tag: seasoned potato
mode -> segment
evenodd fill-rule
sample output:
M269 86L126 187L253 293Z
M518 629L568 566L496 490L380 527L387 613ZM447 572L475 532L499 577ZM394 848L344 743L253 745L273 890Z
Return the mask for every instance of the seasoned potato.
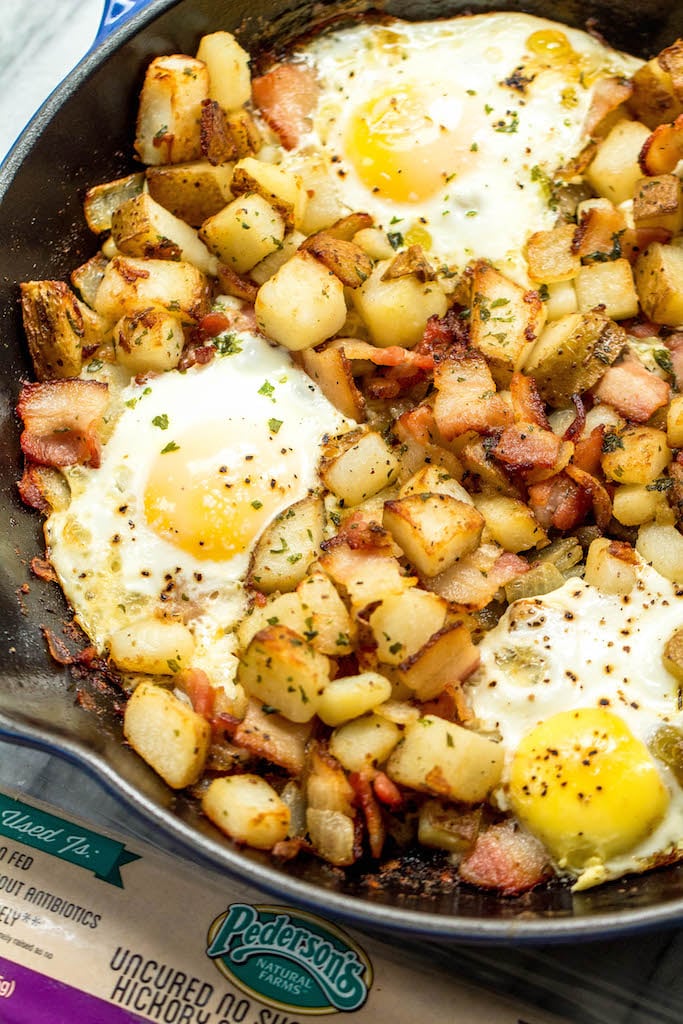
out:
M683 395L674 395L669 404L667 411L667 425L666 425L668 445L672 448L679 448L683 447Z
M528 239L526 253L530 276L533 280L547 284L567 281L575 277L580 267L580 257L574 245L577 228L572 224L562 224L552 229L534 232Z
M304 577L311 563L318 555L323 538L323 499L316 495L310 495L278 514L259 538L252 555L249 577L255 587L265 593L293 590Z
M637 259L634 270L635 283L642 308L646 315L655 322L674 327L683 325L683 249L678 247L657 242L653 242Z
M659 476L672 460L672 453L667 443L667 435L663 431L645 426L630 426L616 434L608 435L608 450L603 452L601 461L604 473L609 479L622 484L649 484Z
M378 766L384 763L401 738L401 730L398 725L388 719L377 714L373 713L354 719L335 729L330 740L330 751L343 767L350 771L357 771Z
M518 370L522 364L524 356L544 325L545 309L537 293L525 289L506 277L484 261L479 261L475 266L472 278L472 292L470 326L472 346L482 352L492 366L509 371Z
M322 721L331 726L336 726L365 714L389 698L392 692L391 683L387 678L375 672L364 672L353 676L338 677L328 683L319 699L318 706L318 714Z
M124 735L133 748L172 788L181 789L194 783L202 773L208 752L211 735L210 725L204 717L196 713L190 706L167 690L150 682L142 681L136 688L126 705L123 724Z
M342 414L359 423L366 419L366 400L354 381L350 360L346 356L343 346L337 344L337 340L319 349L310 348L303 350L302 361L304 368L309 375L319 386L327 398Z
M310 640L306 633L306 615L299 594L290 590L290 592L269 594L264 604L255 603L241 621L237 630L237 637L240 649L245 649L257 633L269 625L283 625Z
M121 204L112 214L111 223L112 238L119 252L129 256L154 257L162 259L183 260L193 265L207 275L215 275L217 270L217 260L207 249L194 229L166 209L144 191Z
M194 640L191 632L183 623L172 620L150 617L138 621L114 633L111 641L110 658L121 671L138 672L160 675L172 675L190 666L194 649Z
M380 661L388 665L398 665L423 647L433 634L437 633L444 625L448 608L447 603L435 594L415 587L398 594L387 595L369 617L369 625L377 647L377 655Z
M473 504L473 500L468 491L445 468L430 463L423 466L403 483L400 490L400 498L408 495L429 493L446 494L466 503Z
M355 632L355 628L348 611L335 586L326 574L316 570L303 579L297 587L297 594L300 600L304 618L304 624L301 631L316 650L331 656L339 656L347 653L351 647Z
M124 366L133 374L152 371L159 372L175 368L178 364L185 342L184 330L179 319L163 309L148 308L132 315L122 317L114 328L113 339L117 362Z
M637 70L633 77L633 92L629 105L637 117L650 128L672 121L683 112L682 66L683 62L683 47L679 39L672 46L668 47Z
M249 68L249 55L229 32L219 31L202 36L196 55L197 60L204 62L208 70L209 85L208 92L210 98L218 102L225 111L233 111L244 105L251 97L251 78Z
M236 163L233 170L231 189L235 196L254 192L259 194L269 202L283 217L288 229L300 229L306 206L306 195L299 177L291 172L253 157L245 157Z
M275 790L261 777L251 774L244 774L213 779L202 796L202 810L217 827L235 841L260 849L268 850L287 836L290 822L290 811Z
M617 123L602 142L595 157L586 171L586 178L598 194L618 204L632 198L638 181L642 176L638 158L642 147L649 135L649 129L641 122L624 120Z
M346 319L347 312L343 286L340 280L313 257L304 252L297 252L259 288L255 304L258 325L266 335L293 351L314 347L336 334L342 327Z
M233 169L232 163L213 167L206 159L182 164L151 167L146 170L147 187L151 197L176 216L196 228L200 227L205 220L217 213L233 198L230 188Z
M419 572L429 577L435 576L446 569L462 556L467 554L478 546L485 521L480 513L469 504L445 494L417 494L384 503L383 524L390 532L408 559Z
M352 292L354 305L367 328L374 343L381 347L397 345L412 349L422 338L427 321L431 315L443 316L448 308L448 299L437 281L420 281L414 274L390 280L384 280L384 275L392 260L378 262L368 280Z
M155 57L148 66L140 96L135 143L135 150L141 161L148 165L172 164L200 159L201 153L199 114L202 101L209 97L209 74L206 66L202 61L183 55Z
M268 625L253 637L241 659L237 674L237 681L247 693L263 703L273 707L292 722L307 722L316 714L320 697L329 680L330 666L328 658L313 648L304 637L283 625Z
M423 646L394 669L391 677L404 687L406 694L412 693L419 700L429 700L439 695L448 684L457 684L473 672L479 664L479 654L473 642L468 628L461 622L452 622L447 624L440 630L429 638Z
M664 174L654 177L641 179L638 183L633 202L633 219L636 227L657 227L669 230L673 234L678 234L683 226L683 184L675 174Z
M282 217L265 198L257 193L246 193L233 201L203 223L199 234L211 251L238 273L244 273L281 247L285 233L285 224Z
M586 559L585 580L604 593L613 594L627 594L631 592L636 582L636 560L633 548L626 544L603 537L594 540L590 545Z
M535 518L530 508L520 500L502 494L476 498L476 507L483 517L487 528L494 541L507 551L515 553L544 545L547 541L547 535Z
M478 734L432 715L426 715L415 723L406 726L404 738L389 758L386 770L389 777L399 784L424 792L469 804L477 803L485 799L501 778L504 756L502 747Z
M81 370L83 346L99 344L106 332L107 321L99 316L78 299L65 283L58 281L30 281L21 284L21 296L23 323L37 380L47 380L77 376Z
M668 524L649 523L640 527L636 544L636 551L655 568L662 576L677 583L683 583L683 537L675 526Z
M328 447L321 463L320 476L325 485L347 506L353 506L379 492L396 478L398 471L398 459L378 432L359 429L340 436Z
M626 484L616 487L613 496L613 515L617 521L626 526L638 526L656 519L668 506L665 495L661 492L650 488L645 484Z
M578 312L586 313L597 307L601 307L605 315L614 320L620 320L636 316L639 309L639 301L629 260L621 258L610 262L596 262L581 267L574 281Z
M200 318L209 309L209 291L207 278L195 267L185 262L116 256L107 266L96 295L96 311L113 322L125 315L130 315L152 306L159 306L193 321Z

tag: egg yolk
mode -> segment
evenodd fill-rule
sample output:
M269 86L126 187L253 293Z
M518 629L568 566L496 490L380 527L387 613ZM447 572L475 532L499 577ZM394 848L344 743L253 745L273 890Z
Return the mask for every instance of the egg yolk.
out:
M368 188L393 201L414 203L431 197L472 161L473 131L465 125L469 118L464 115L466 104L453 97L445 97L433 89L422 89L419 85L408 83L400 87L373 97L355 111L350 120L345 139L345 150L361 179Z
M257 536L282 507L282 500L292 483L294 452L287 460L278 449L273 452L273 466L266 471L258 468L265 460L258 452L256 443L244 437L226 436L225 424L209 424L176 438L157 458L148 477L144 497L144 510L148 524L163 539L199 559L225 561L248 550Z
M547 847L561 867L580 871L593 858L603 861L629 851L655 828L666 813L669 797L658 770L645 745L633 735L622 719L606 709L586 708L561 712L544 721L524 737L513 758L510 775L510 799L514 812Z

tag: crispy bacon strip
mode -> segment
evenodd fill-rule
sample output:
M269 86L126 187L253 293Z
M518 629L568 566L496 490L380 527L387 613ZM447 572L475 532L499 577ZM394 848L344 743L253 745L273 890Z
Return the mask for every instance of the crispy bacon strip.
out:
M658 125L645 141L639 156L639 163L644 176L654 176L673 172L678 163L683 157L683 114L681 114L671 123Z
M314 109L318 99L319 89L313 70L301 64L284 63L276 66L262 76L252 79L252 94L254 102L260 109L265 120L272 130L278 135L283 146L288 150L295 147L306 130L308 117Z
M207 675L202 669L191 668L178 674L176 678L176 685L190 698L194 711L211 721L215 708L215 691Z
M436 365L434 373L434 382L437 392L434 408L434 416L438 428L445 439L450 440L472 429L483 434L490 434L510 421L509 409L497 393L495 384L486 360L480 353L470 350L452 350L446 359Z
M459 874L464 881L481 888L498 890L504 895L512 895L530 890L545 880L551 873L546 850L538 839L526 832L519 830L514 823L507 821L493 826L479 834L471 851L465 856L460 865Z
M564 531L572 530L583 521L591 506L591 496L573 480L564 471L544 481L532 485L529 489L529 504L540 525L547 529L551 527Z
M79 463L98 467L100 459L100 446L97 429L108 402L108 387L105 383L75 379L60 379L25 385L20 393L17 410L24 423L24 430L21 436L21 447L27 458L42 465L61 467Z
M510 384L510 389L514 421L534 424L544 430L550 430L550 426L546 415L544 402L541 398L536 385L535 379L520 372L513 372Z
M377 770L374 775L372 782L374 793L378 800L383 804L393 810L399 809L403 803L403 797L399 788L384 772Z
M631 356L626 356L621 362L608 368L594 389L594 394L597 399L610 405L621 415L635 423L645 423L658 410L669 403L671 388L667 381L645 368L639 360Z
M602 424L595 427L588 436L580 439L576 442L574 456L572 460L574 466L596 477L600 473L601 464L602 447L605 429Z
M543 429L532 423L518 422L504 429L493 451L495 458L511 469L521 471L542 468L551 469L557 462L562 442L560 438L548 429Z
M381 811L373 790L371 778L367 772L362 771L349 773L349 782L354 791L355 802L362 811L367 829L368 838L371 855L376 859L381 856L386 834Z
M462 558L450 569L429 581L425 586L467 611L477 611L489 604L499 589L529 570L529 563L518 555L501 551L496 544L482 544L477 550Z

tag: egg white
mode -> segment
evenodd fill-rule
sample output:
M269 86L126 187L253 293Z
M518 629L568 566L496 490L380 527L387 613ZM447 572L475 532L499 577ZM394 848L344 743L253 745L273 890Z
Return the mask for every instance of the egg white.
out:
M549 202L548 180L554 171L579 153L587 141L583 125L599 76L633 73L641 61L610 49L584 32L521 13L505 12L420 23L363 24L319 36L293 55L316 71L321 96L312 117L312 129L283 161L306 177L306 166L324 167L345 210L370 212L384 230L400 234L406 243L419 242L439 260L461 267L474 257L489 258L510 275L524 278L523 246L530 232L553 226L557 215ZM386 131L401 134L408 149L421 145L428 130L445 137L443 180L430 196L412 201L392 200L363 181L363 154L350 152L349 127L372 98L390 100L393 92L401 99ZM567 44L538 53L529 47L529 39L558 32ZM427 109L427 121L420 126L408 110L413 98ZM384 130L381 118L375 127Z
M208 672L214 684L230 684L235 668L233 628L247 610L244 583L256 535L244 549L224 558L198 557L149 524L144 498L154 471L171 459L191 474L207 455L225 463L226 481L237 476L243 492L239 515L257 516L256 507L268 513L267 521L318 486L317 466L322 438L343 430L347 423L308 376L294 364L285 349L272 347L263 337L243 332L225 338L229 354L217 355L209 364L129 382L115 401L121 412L105 446L99 468L76 466L65 471L72 493L68 508L51 514L44 525L49 556L78 622L100 652L106 652L113 633L148 615L170 613L183 619L195 636L194 666ZM206 440L207 452L185 452L182 442L189 432ZM198 511L198 530L207 512Z
M669 636L683 625L683 591L639 559L636 585L629 596L604 594L580 578L571 578L560 588L543 596L515 601L480 643L481 665L466 687L478 728L500 737L506 752L506 767L499 799L506 806L505 788L512 759L521 741L534 727L560 711L602 706L624 720L634 735L647 745L659 725L668 724L683 728L679 682L663 666L662 653ZM575 888L582 889L631 872L637 872L683 854L683 791L668 766L656 761L671 800L665 817L655 830L630 851L603 863L596 859L579 874Z

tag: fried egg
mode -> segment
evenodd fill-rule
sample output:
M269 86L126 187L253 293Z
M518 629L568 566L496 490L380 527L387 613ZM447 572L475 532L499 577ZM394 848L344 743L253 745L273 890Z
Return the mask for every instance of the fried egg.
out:
M654 756L656 734L661 728L683 726L680 683L666 669L661 658L666 642L683 623L683 592L640 560L634 590L628 595L606 595L581 579L571 579L549 595L515 601L480 644L481 665L467 686L478 727L500 738L506 750L506 765L500 799L546 846L560 870L574 876L578 890L677 858L683 850L683 791L670 767Z
M232 628L246 612L245 582L253 546L264 529L281 511L318 487L317 466L323 437L342 431L347 422L283 348L272 347L264 338L248 332L217 337L219 353L209 364L129 382L118 399L121 411L96 469L77 465L66 471L72 494L69 507L48 517L45 529L50 559L79 623L100 652L107 651L112 634L149 615L167 614L185 621L196 640L193 666L207 670L215 684L229 685L235 669Z
M520 13L504 12L421 23L364 24L320 36L292 55L314 69L321 90L309 132L284 161L306 177L306 166L322 166L334 181L338 198L347 211L363 210L373 215L380 226L407 244L418 244L442 261L462 267L475 256L493 260L503 272L524 276L522 250L530 232L553 226L557 216L548 192L553 173L579 153L588 140L583 127L597 80L607 74L631 74L641 62L610 49L584 32Z

